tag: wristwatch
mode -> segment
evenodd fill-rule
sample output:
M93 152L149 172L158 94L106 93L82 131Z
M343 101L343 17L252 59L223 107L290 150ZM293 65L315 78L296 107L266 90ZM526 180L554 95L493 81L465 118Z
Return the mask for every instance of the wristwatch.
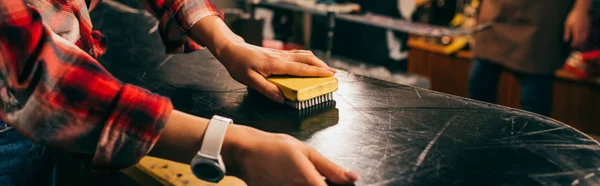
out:
M223 141L226 132L229 125L233 123L231 119L215 115L210 121L206 130L204 136L201 148L193 159L190 164L193 174L200 179L208 182L217 183L225 176L226 170L220 154Z

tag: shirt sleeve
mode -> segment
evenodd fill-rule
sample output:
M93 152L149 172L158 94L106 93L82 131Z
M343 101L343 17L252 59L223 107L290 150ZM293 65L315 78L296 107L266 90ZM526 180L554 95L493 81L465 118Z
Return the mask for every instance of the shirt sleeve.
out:
M186 35L187 33L196 22L205 17L210 16L218 16L223 20L223 14L208 0L145 0L140 2L145 4L146 9L159 19L159 26L158 26L161 38L166 48L166 53L185 53L194 51L202 48L203 43L196 43Z
M38 12L34 9L30 8L21 0L0 0L0 113L1 119L35 142L67 151L91 155L93 167L97 170L111 170L124 168L133 165L146 155L157 140L160 132L173 108L169 99L152 93L144 89L118 81L93 58L72 44L58 36L45 27Z

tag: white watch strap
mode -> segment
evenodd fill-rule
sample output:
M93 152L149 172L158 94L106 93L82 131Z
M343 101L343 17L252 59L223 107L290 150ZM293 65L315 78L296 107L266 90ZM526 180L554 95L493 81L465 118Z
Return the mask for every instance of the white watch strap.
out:
M215 115L210 121L206 130L205 133L200 151L198 151L204 155L207 155L216 158L220 156L221 149L225 134L229 125L229 124L233 123L231 119Z

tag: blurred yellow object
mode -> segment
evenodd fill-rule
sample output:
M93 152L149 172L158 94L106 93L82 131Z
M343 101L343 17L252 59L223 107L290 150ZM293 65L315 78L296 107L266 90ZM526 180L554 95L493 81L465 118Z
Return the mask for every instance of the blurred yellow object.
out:
M465 19L464 15L459 13L460 14L456 14L454 18L452 20L451 19L450 26L456 27L463 23Z
M217 184L206 182L199 179L193 174L191 170L189 165L171 161L158 158L150 157L145 157L135 166L140 170L162 184L166 186L248 186L243 181L235 177L227 176Z
M448 45L443 48L442 53L447 55L452 54L466 47L469 42L469 36L466 36L462 37L458 37L454 38L452 42Z
M416 3L417 7L420 6L422 6L430 2L430 0L416 0Z
M480 1L478 0L472 0L471 2L471 6L478 7L480 6Z

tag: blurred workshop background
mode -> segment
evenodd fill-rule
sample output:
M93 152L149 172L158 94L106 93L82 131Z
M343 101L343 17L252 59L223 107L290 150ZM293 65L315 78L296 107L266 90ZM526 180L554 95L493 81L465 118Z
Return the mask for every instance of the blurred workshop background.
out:
M411 34L410 30L416 33L433 28L443 28L459 30L471 29L477 26L477 17L481 4L480 0L238 0L212 0L224 13L226 23L249 43L266 47L286 50L305 49L312 51L332 67L387 81L430 89L459 96L469 97L469 74L473 58L475 34L441 36L433 34ZM599 1L594 1L590 12L591 30L585 46L573 51L563 67L556 71L552 91L551 117L592 135L600 133L597 116L600 112L600 49L600 26ZM508 107L521 108L521 86L515 73L506 70L501 73L498 85L497 103ZM100 7L135 13L148 14L132 0L105 0ZM159 35L154 27L148 33Z

